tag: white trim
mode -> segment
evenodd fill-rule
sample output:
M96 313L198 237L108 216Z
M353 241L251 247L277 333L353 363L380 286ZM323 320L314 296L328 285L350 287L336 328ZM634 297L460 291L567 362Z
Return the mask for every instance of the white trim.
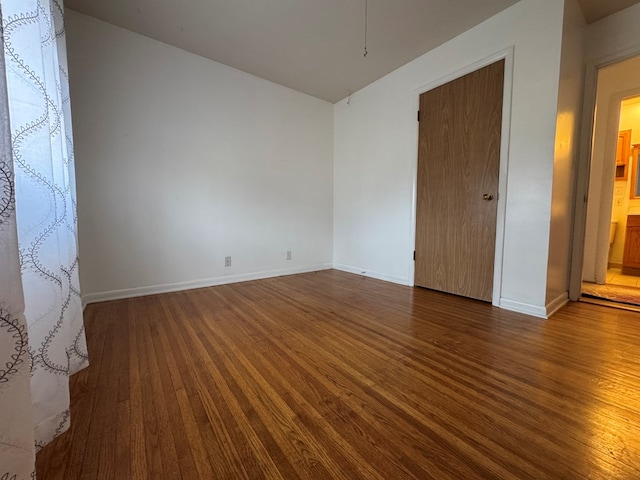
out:
M600 207L596 224L596 244L594 264L594 270L595 282L602 285L606 283L606 278L609 249L609 237L613 200L616 167L615 163L620 113L620 101L616 101L617 94L609 99L609 118L605 119L604 158L601 178L597 189L600 191ZM591 156L590 161L594 161Z
M504 298L500 298L500 307L514 312L523 313L532 316L544 319L548 318L547 317L547 308L536 305L533 305Z
M514 47L511 47L505 54L504 84L501 141L498 187L498 198L496 224L496 233L493 284L493 305L497 306L501 305L500 301L502 290L502 283L504 248L504 241L506 226L506 214L507 186L510 146L510 136L513 81Z
M533 316L538 318L547 319L551 317L555 313L569 302L568 293L564 292L550 302L544 307L539 306L502 298L500 301L500 307L508 310Z
M416 111L418 111L421 94L503 59L505 60L504 77L501 140L497 208L492 302L493 306L503 306L501 297L506 213L507 187L509 156L513 82L513 71L515 47L511 46L502 50L429 83L421 86L415 90L416 96ZM415 251L415 233L417 217L416 213L417 193L417 154L419 146L419 125L414 130L414 142L416 154L412 165L413 177L411 223L411 230L413 249ZM410 261L410 268L408 274L408 285L415 285L415 263Z
M169 284L155 285L87 294L82 296L83 305L99 302L150 295L180 291L207 287L262 279L332 269L332 264L324 263L302 268L274 270L243 274L224 276L191 281L179 282Z
M503 298L500 301L500 307L508 310L533 316L538 318L547 319L551 317L555 313L569 302L568 293L564 292L550 302L544 307L520 302Z
M580 298L583 272L584 249L586 226L587 205L592 149L593 130L595 115L597 68L593 63L586 66L583 98L582 119L575 186L575 196L569 283L569 298L575 301Z
M353 266L346 265L342 264L334 264L333 267L334 269L346 272L364 276L384 281L390 282L407 286L413 286L406 277L395 276L377 272L369 271L365 269Z
M549 318L569 302L568 292L564 292L546 305L546 318Z

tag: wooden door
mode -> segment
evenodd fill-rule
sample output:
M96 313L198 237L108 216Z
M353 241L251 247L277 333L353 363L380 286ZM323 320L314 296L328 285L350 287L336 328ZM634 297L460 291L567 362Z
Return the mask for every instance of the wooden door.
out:
M629 158L631 151L631 136L632 130L625 130L619 132L617 144L616 163L615 180L627 180Z
M504 76L504 59L423 94L420 98L415 269L415 285L487 301L492 301L494 264Z

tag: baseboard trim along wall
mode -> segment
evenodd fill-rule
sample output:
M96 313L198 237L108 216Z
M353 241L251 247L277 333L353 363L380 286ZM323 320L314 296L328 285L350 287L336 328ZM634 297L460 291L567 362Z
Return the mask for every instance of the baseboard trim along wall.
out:
M515 301L503 298L500 299L500 307L509 310L534 316L539 318L546 319L550 318L553 314L569 302L568 292L565 292L550 302L544 307Z
M547 308L539 306L511 300L503 298L501 297L499 307L508 310L533 316L544 319L548 318L547 317Z
M295 274L325 270L333 268L331 264L327 263L325 264L319 264L307 267L291 269L273 270L243 274L224 276L191 281L180 282L169 284L148 286L94 293L90 293L82 296L83 307L91 303L130 298L141 296L181 291L186 290L241 282Z
M356 267L342 264L334 264L332 268L349 273L351 273L390 282L407 286L411 286L407 278L403 276L397 276L389 275L377 272L370 271L363 268Z
M548 303L546 307L547 313L547 318L551 317L555 313L561 308L569 302L568 292L565 292L559 296L555 299Z
M89 304L94 303L150 295L180 291L268 278L289 275L332 269L338 270L403 285L410 286L407 278L378 273L355 267L341 264L334 265L326 263L295 269L272 270L243 274L223 276L192 281L180 282L169 284L148 286L86 294L82 296L82 305L83 309ZM515 301L503 298L500 299L500 308L525 314L540 318L547 319L569 302L568 293L566 292L550 302L544 307Z

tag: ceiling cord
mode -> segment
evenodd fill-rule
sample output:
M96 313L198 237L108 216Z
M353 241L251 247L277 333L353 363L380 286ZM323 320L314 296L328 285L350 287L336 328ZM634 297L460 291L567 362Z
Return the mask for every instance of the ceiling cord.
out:
M368 0L365 0L364 31L364 55L362 56L366 57L368 53L367 46L368 15Z

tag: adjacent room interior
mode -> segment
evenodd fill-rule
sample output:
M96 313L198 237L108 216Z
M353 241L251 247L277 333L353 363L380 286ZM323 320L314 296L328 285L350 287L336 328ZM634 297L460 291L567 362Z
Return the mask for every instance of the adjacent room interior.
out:
M634 233L636 214L640 213L637 188L638 176L638 152L640 137L640 96L640 57L634 56L599 69L596 96L596 117L593 129L593 144L589 193L590 201L587 216L584 257L583 284L583 295L586 300L607 304L612 301L622 307L637 309L640 304L640 290L638 286L638 260L635 255L638 250Z

